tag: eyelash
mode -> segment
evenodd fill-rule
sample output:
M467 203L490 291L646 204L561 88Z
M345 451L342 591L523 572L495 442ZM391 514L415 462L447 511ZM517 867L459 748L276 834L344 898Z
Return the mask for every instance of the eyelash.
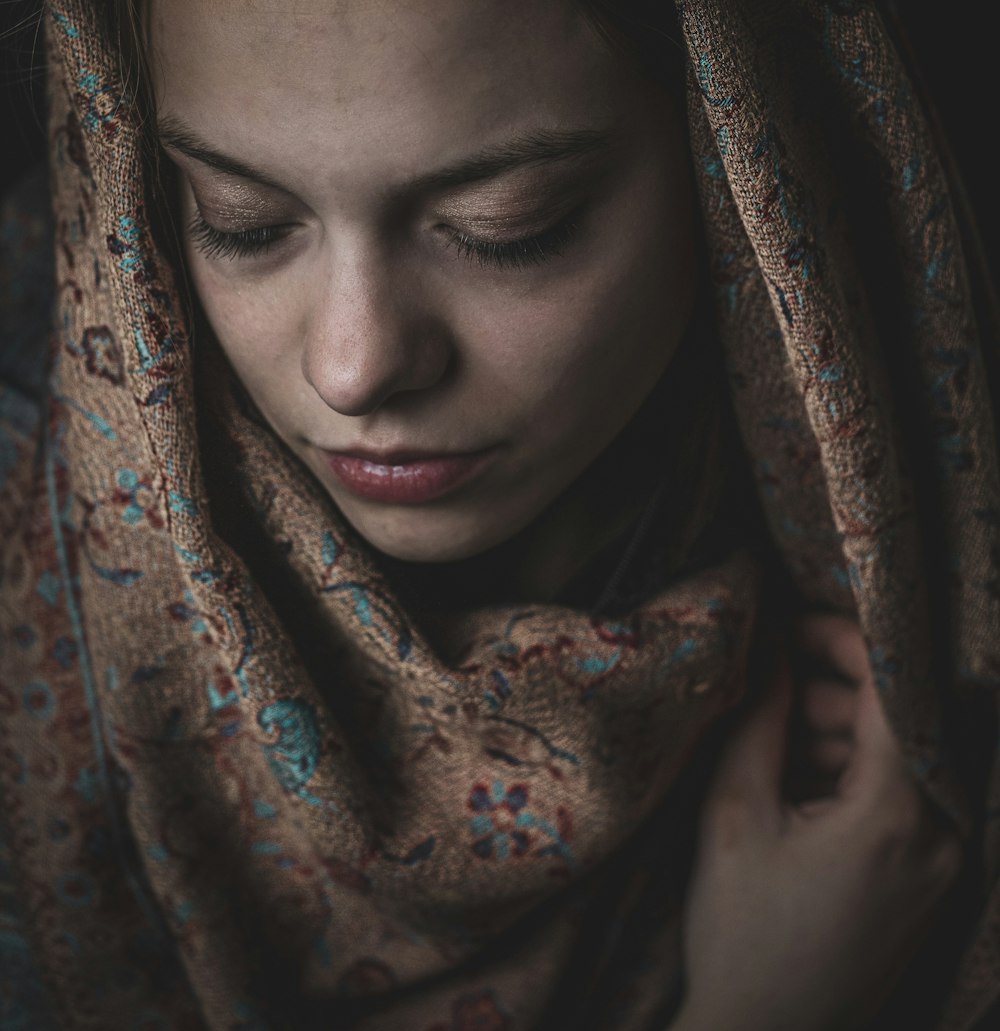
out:
M524 239L506 242L480 241L458 232L451 233L449 245L455 247L460 255L471 261L477 261L481 268L493 267L499 270L520 269L540 264L551 257L561 255L564 248L577 232L579 225L575 213L543 232ZM261 227L233 232L220 231L211 226L199 215L195 214L188 227L188 233L193 243L205 257L231 260L261 255L284 236L290 227L276 226Z
M449 243L455 247L460 255L470 260L477 260L481 268L492 267L499 269L519 269L540 264L551 257L560 255L579 229L579 222L574 214L542 232L520 240L505 242L479 241L458 232L453 232Z
M188 232L192 242L203 255L209 259L220 258L236 259L253 257L265 253L272 244L280 240L288 232L288 227L276 226L259 227L235 232L226 232L218 230L208 224L199 214L195 214L188 227Z

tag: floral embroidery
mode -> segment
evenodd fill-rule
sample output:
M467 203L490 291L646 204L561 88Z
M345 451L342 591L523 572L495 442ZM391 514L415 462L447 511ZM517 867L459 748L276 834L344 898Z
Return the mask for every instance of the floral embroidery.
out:
M145 520L156 530L163 526L163 521L157 508L157 495L150 480L139 476L135 471L124 467L116 473L116 482L119 489L115 495L115 499L123 508L121 517L123 522L133 526Z
M81 345L85 358L85 366L92 375L100 376L118 387L124 380L124 371L121 350L111 330L105 325L88 328L83 334Z
M450 1022L434 1024L428 1031L508 1031L512 1026L509 1015L501 1009L492 990L485 989L481 991L462 995L453 1003Z
M537 858L556 856L572 866L575 860L566 840L570 835L571 821L567 812L561 806L557 813L558 827L527 809L529 790L526 784L518 783L506 788L498 779L488 787L484 784L477 784L470 793L468 804L473 813L469 826L474 839L471 850L480 858L505 860L513 856L517 858L531 854Z

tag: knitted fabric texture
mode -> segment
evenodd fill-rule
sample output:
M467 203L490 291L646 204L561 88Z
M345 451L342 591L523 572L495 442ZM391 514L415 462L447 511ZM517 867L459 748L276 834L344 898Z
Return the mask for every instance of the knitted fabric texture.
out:
M605 620L560 605L490 606L450 615L431 645L322 489L247 408L218 357L194 344L173 269L151 232L140 116L124 92L91 4L54 0L47 16L53 71L50 131L56 279L48 390L39 412L13 384L0 391L0 882L13 892L0 954L11 1002L64 1028L295 1028L424 1029L665 1026L679 989L678 917L691 842L682 786L720 718L743 697L763 571L746 549L673 582L623 616ZM677 5L689 57L689 123L727 378L776 554L807 601L858 615L883 701L910 768L937 809L964 837L981 886L980 911L931 1027L966 1031L987 1014L1000 989L1000 774L994 732L966 739L968 728L994 727L1000 672L1000 502L993 400L997 340L976 322L968 253L936 142L879 14L869 2L690 0ZM224 525L232 514L263 547L250 554Z

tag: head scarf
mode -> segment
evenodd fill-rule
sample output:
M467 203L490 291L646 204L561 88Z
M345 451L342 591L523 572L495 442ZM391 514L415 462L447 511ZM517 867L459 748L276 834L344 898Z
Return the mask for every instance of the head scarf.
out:
M664 1026L677 999L681 960L677 932L699 764L712 730L746 691L750 645L766 570L745 547L683 574L613 620L558 604L472 607L442 616L432 643L321 489L243 403L224 362L193 338L172 264L152 233L140 114L124 89L94 4L54 0L47 17L53 64L50 123L55 289L48 392L38 418L10 386L0 396L4 453L0 515L0 757L4 878L15 897L2 942L25 1007L64 1028L315 1028L418 1029ZM979 911L960 925L961 966L945 971L933 1027L965 1031L989 1010L1000 988L1000 771L993 750L1000 657L1000 504L992 398L996 337L981 345L967 248L929 124L876 8L859 0L688 0L677 5L690 62L690 129L728 382L776 555L807 602L858 614L883 700L914 777L967 840Z

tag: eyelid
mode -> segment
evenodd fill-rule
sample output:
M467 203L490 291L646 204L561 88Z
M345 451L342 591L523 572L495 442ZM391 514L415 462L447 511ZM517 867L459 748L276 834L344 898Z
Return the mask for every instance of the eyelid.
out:
M538 265L552 257L561 256L566 246L574 240L581 228L580 222L586 205L581 204L541 232L507 241L492 241L473 238L457 230L451 229L448 234L448 245L455 247L459 255L471 261L477 261L481 269L491 265L502 271L508 269L523 269L530 265Z
M213 168L163 146L162 151L174 167L190 194L202 208L218 209L220 216L229 211L244 211L248 216L263 218L300 204L296 196L276 185L244 178L235 174Z
M584 192L582 188L559 190L549 201L534 196L531 204L512 202L509 196L498 196L493 202L497 213L490 213L490 198L453 205L441 205L438 210L438 224L451 228L460 228L474 235L496 237L498 243L504 238L523 238L543 232L579 206Z
M459 224L473 231L504 230L522 236L540 232L581 203L585 196L597 200L607 191L618 170L607 162L605 154L593 155L581 165L571 165L554 175L550 167L541 172L535 169L518 169L498 179L463 187L456 195L439 197L435 204L439 221L450 225Z
M556 207L565 211L561 218L549 212L547 220L534 232L521 229L513 239L489 239L470 235L458 228L439 224L436 229L444 231L449 246L454 246L460 255L472 260L478 260L480 267L492 266L500 270L537 265L551 257L560 255L579 230L579 218L589 203L585 201L573 205L565 201ZM187 226L187 233L194 246L209 260L255 259L264 256L273 246L282 242L296 227L297 223L280 223L269 225L256 225L234 230L224 230L210 224L195 199L195 210ZM523 219L511 217L498 220L474 219L481 224L523 224Z
M264 254L274 245L281 242L296 226L291 223L274 225L256 226L234 231L220 230L209 224L197 210L187 225L187 233L193 245L209 260L226 258L230 260L259 257Z
M547 217L528 220L519 218L497 219L457 219L438 225L448 234L458 233L478 240L483 243L502 244L531 238L545 233L566 218L573 208L568 208L561 212L548 214Z
M258 229L263 226L275 226L296 223L303 214L298 205L292 205L287 200L268 196L258 188L234 181L218 180L202 181L199 176L188 173L185 177L190 210L215 231L234 235Z
M297 221L286 208L258 203L238 202L234 199L213 203L204 200L193 194L192 211L203 220L221 232L235 233L265 225L288 224Z

